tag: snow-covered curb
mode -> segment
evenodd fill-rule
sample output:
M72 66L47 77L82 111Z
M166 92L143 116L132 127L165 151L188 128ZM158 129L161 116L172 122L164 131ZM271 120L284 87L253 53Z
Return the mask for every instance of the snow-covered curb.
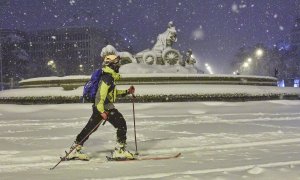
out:
M219 85L197 84L170 84L168 85L136 85L137 102L168 102L191 101L237 101L283 99L300 99L300 88L291 88L293 87L282 88L271 86L260 86L238 85ZM0 103L76 103L80 102L83 87L80 87L74 90L68 91L63 90L61 87L50 87L48 88L36 88L14 89L0 92ZM119 85L117 89L127 89L129 85ZM121 98L119 102L128 102L129 97Z
M150 74L122 74L122 77L118 84L128 85L133 84L151 84L149 85L158 84L233 84L252 85L277 86L277 79L273 77L257 76L244 76L228 75L216 74L212 75L204 74L176 74L162 73L154 74L148 73ZM24 80L19 82L20 87L24 87L28 88L33 87L62 87L68 90L76 88L84 85L90 78L90 76L66 76L64 77L45 77L35 78Z

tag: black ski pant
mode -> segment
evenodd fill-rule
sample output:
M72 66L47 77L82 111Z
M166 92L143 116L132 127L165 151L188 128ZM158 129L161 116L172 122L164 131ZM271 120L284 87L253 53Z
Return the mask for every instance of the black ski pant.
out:
M126 135L127 131L127 127L126 122L122 114L116 109L110 109L112 110L108 110L108 117L107 121L111 123L117 130L117 142L122 143L126 143L126 139L127 139ZM87 141L90 135L98 129L99 125L96 127L99 123L102 118L99 111L97 109L93 104L93 113L88 122L82 130L77 136L76 141L76 143L80 143L80 145L83 145L85 141ZM89 136L88 134L94 129L94 130Z

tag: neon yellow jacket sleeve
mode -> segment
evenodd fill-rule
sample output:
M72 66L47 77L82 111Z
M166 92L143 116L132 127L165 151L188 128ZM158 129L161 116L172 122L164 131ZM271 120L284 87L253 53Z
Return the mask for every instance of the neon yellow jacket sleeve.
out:
M123 96L128 94L127 90L119 90L117 89L116 91L117 95L123 95Z
M97 93L101 94L100 95L100 100L96 106L99 112L102 113L105 111L104 107L104 103L106 99L108 92L110 86L108 85L103 81L102 81Z

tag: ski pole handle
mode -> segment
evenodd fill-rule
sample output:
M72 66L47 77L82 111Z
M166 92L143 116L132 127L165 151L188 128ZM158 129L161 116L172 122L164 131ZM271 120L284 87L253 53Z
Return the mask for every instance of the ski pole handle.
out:
M101 124L104 126L106 122L107 120L108 122L109 116L109 112L105 112L102 114L106 114L106 117L103 117L101 113L101 117L102 119L101 120L105 121ZM104 119L105 118L107 119Z
M102 119L103 121L102 125L104 126L109 119L109 117L108 115L106 120Z

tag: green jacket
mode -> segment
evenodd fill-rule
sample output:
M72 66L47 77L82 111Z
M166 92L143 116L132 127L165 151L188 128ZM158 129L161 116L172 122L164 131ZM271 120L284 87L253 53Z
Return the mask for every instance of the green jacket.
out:
M124 96L128 94L127 90L117 90L116 87L115 81L118 81L120 78L120 74L115 72L114 70L107 66L106 66L102 68L103 71L100 82L99 83L98 89L95 100L95 105L100 113L102 113L108 110L115 108L113 104L116 101L117 95L122 95Z

